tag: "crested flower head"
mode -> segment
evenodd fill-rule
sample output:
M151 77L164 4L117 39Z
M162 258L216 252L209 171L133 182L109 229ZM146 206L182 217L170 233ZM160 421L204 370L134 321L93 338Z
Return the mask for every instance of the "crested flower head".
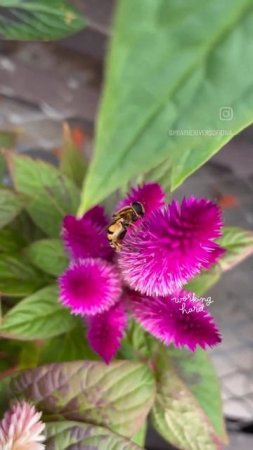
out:
M59 279L60 295L60 300L63 305L70 308L71 312L82 316L89 315L94 315L107 310L117 301L121 293L121 284L117 269L111 264L101 259L94 259L89 258L82 259L72 263Z
M45 424L41 420L41 413L35 411L35 407L24 401L13 404L11 407L5 414L0 424L0 448L3 450L41 450L45 449L45 445L43 443L45 439L44 431L45 429Z
M192 278L217 261L223 250L214 240L221 235L222 220L219 208L213 202L203 199L191 198L183 200L181 206L175 201L169 205L155 211L147 219L143 219L139 226L125 236L122 248L119 257L119 264L124 278L130 287L146 295L165 296L178 290Z
M191 293L187 291L181 291L172 296L150 298L152 297L142 296L137 293L132 291L128 296L129 305L134 316L146 330L166 345L173 343L176 347L186 347L191 350L194 351L198 345L204 349L209 346L211 347L221 342L221 337L212 317L205 308L202 302Z
M215 345L222 339L212 317L198 300L192 306L194 294L182 291L184 285L203 270L215 264L224 251L216 241L221 235L222 221L219 207L209 200L192 197L183 200L181 204L175 201L168 205L165 201L165 194L158 183L146 183L141 186L132 188L129 194L117 204L115 212L135 202L143 204L145 215L132 223L124 219L125 211L121 211L120 220L125 232L119 253L115 256L106 237L106 228L109 224L101 206L94 207L79 219L73 216L65 216L62 231L62 237L71 259L69 267L59 279L60 297L61 303L70 309L71 313L82 316L87 326L87 337L91 348L103 358L106 363L110 362L117 352L127 324L127 316L123 299L128 297L127 303L131 313L143 328L166 345L184 346L194 351L198 345L204 348ZM181 311L182 305L176 301L177 297L187 296L184 304L185 312ZM118 216L114 214L112 221L117 221Z
M112 255L112 249L109 247L106 236L106 227L108 224L103 208L97 205L85 214L79 219L74 216L70 215L65 216L62 229L62 236L65 246L71 257L73 259L92 257L96 258L99 257L109 259Z

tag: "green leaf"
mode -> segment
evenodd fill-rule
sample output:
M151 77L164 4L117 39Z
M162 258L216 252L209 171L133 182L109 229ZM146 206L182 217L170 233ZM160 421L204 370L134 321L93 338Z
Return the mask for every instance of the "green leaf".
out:
M8 166L15 186L17 191L27 196L29 203L27 210L36 225L47 234L51 237L59 237L60 229L63 217L67 214L75 214L79 203L79 193L74 183L57 169L51 165L41 161L32 159L28 157L15 154L15 153L6 152L5 154Z
M2 183L4 178L6 168L5 163L5 162L4 158L2 154L0 154L0 183Z
M3 147L4 149L9 148L13 148L16 144L19 133L19 132L14 130L10 131L0 130L0 146L1 150ZM0 2L0 6L2 6L2 0Z
M82 360L99 360L98 356L91 350L85 337L85 332L84 327L82 321L78 326L61 336L58 336L46 341L41 352L40 357L40 364L45 364L57 362L64 362Z
M32 242L46 237L44 232L39 228L37 227L26 210L22 210L21 212L9 226L9 228L20 235L20 239L22 239L24 243L23 248Z
M197 450L201 449L212 450L217 450L223 444L227 443L227 439L224 427L222 408L219 385L214 368L211 363L206 352L200 349L193 353L186 350L180 350L172 349L168 351L161 349L160 355L158 361L156 362L158 370L158 391L155 403L152 412L153 423L156 429L164 438L177 447L183 450Z
M226 249L225 255L220 259L219 263L223 272L229 270L249 256L253 254L253 233L250 231L235 227L225 227L223 230L223 236L218 241L220 245Z
M31 263L43 271L52 275L58 276L64 271L68 264L68 258L65 252L62 244L60 240L54 239L43 239L33 243L26 249L25 253Z
M148 367L140 363L125 361L114 361L109 366L101 362L91 361L80 361L57 364L47 365L25 371L16 377L11 383L11 388L14 396L20 396L33 402L37 408L43 412L47 421L63 418L76 421L92 423L103 426L123 436L131 437L137 432L144 422L153 403L155 387L154 379Z
M1 356L0 363L0 380L19 370L27 369L38 365L38 357L40 350L40 346L35 343L29 342L20 341L8 339L0 339L0 352ZM0 394L0 403L1 405L2 399ZM1 380L0 382L0 393L1 391Z
M0 339L0 353L1 357L0 362L0 378L2 378L7 370L11 370L15 367L16 367L18 363L18 359L20 352L21 348L20 347L20 342L11 340L4 339Z
M0 292L6 296L21 297L29 295L41 287L42 287L45 281L42 275L33 267L29 263L26 258L20 255L6 255L2 254L4 255L0 255Z
M8 408L9 404L9 401L11 397L11 393L10 384L11 379L10 376L5 376L2 378L0 378L0 416L2 417Z
M251 42L253 38L253 9L252 0L212 0L189 0L185 2L174 0L119 0L107 66L105 87L97 125L95 152L83 190L80 213L99 202L116 189L139 174L144 173L164 162L170 170L172 191L237 133L253 121L253 83L252 76L253 66ZM213 130L213 135L203 135L206 130Z
M144 331L144 330L135 320L131 320L128 325L126 336L123 340L119 353L123 357L127 359L135 359L143 361L149 360L156 350L159 344L157 340L150 334Z
M143 448L145 444L146 439L147 427L148 425L147 420L143 425L133 437L132 440L135 443L141 446L141 448Z
M3 149L14 148L16 144L18 136L18 132L16 131L8 131L0 130L0 149ZM2 183L4 179L4 176L6 171L6 167L5 160L3 154L0 153L0 182ZM1 8L1 0L0 2L0 10Z
M0 219L0 228L2 228L6 225L13 221L15 217L19 214L24 204L24 200L21 198L22 197L13 191L14 190L0 188L0 212L1 210Z
M84 154L82 150L75 142L72 133L72 131L66 122L63 129L63 147L60 156L60 170L67 176L74 181L77 186L80 187L82 186L84 178L87 168L87 164L85 161Z
M25 242L21 235L17 231L7 227L6 228L0 229L0 252L3 253L14 253L19 251L25 246Z
M222 247L226 250L225 254L221 257L217 265L215 265L212 269L203 271L202 273L187 284L187 288L200 296L210 289L220 278L222 272L229 270L244 260L244 259L253 254L253 233L250 231L235 227L223 227L223 234L221 238L217 240Z
M35 367L38 365L40 352L40 345L39 345L35 342L19 342L21 349L20 347L20 352L18 360L18 369L23 370L30 368ZM13 341L16 342L18 341Z
M0 335L14 339L28 340L39 339L47 339L51 337L56 336L68 331L76 326L76 318L72 316L69 311L61 306L58 300L58 291L57 286L53 285L44 288L20 302L5 315L0 327Z
M204 270L201 274L190 281L186 286L187 290L190 290L199 296L203 295L203 294L211 288L219 279L221 275L221 269L219 265L215 265L212 269L208 270Z
M0 34L7 39L20 40L54 40L63 38L82 29L85 24L84 20L80 15L77 10L70 5L66 0L0 0Z
M102 427L96 426L92 424L83 424L76 422L65 421L61 422L48 423L46 427L47 431L47 437L46 446L47 450L73 450L73 448L97 450L137 450L141 448L123 437L113 433L107 429Z

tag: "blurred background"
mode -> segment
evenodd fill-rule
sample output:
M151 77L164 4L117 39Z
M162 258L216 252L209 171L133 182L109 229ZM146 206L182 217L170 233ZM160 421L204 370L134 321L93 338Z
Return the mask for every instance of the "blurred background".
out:
M0 127L3 139L9 132L18 134L18 150L22 152L36 155L44 159L54 160L55 155L62 143L62 128L64 120L71 124L75 138L83 147L85 154L89 157L92 151L94 125L102 87L104 60L108 41L111 31L111 21L114 4L112 0L73 1L89 20L89 26L77 34L56 43L27 43L0 41ZM252 321L253 317L252 284L253 259L249 258L224 275L217 285L209 291L214 301L210 308L222 330L224 339L222 345L210 352L217 370L222 388L224 414L227 421L230 438L229 450L241 449L246 450L253 448L253 332ZM223 209L226 226L239 226L251 230L253 226L253 130L252 126L237 136L206 164L186 181L174 195L179 198L185 195L195 194L216 200ZM157 450L170 449L151 429L148 435L147 448Z

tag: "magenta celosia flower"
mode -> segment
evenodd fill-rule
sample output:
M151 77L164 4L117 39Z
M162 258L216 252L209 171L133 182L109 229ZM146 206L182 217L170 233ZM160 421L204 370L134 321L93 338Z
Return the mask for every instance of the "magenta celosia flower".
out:
M0 449L5 450L41 450L45 449L45 445L43 443L45 440L44 429L45 431L45 424L41 420L41 412L36 412L35 407L24 401L13 404L11 407L5 414L0 424Z
M108 310L112 305L116 303L121 293L121 282L116 268L108 262L101 259L94 259L89 258L78 260L72 263L59 279L60 296L60 300L64 306L69 307L72 313L83 316L88 315L94 315Z
M108 223L102 207L98 206L87 212L82 218L78 219L73 216L66 216L63 225L62 236L71 258L70 266L59 279L60 301L74 313L81 315L88 326L88 340L94 351L101 355L105 362L109 363L118 350L127 322L127 318L122 299L129 296L128 304L130 311L145 329L166 345L173 343L177 346L185 346L192 350L198 345L203 348L219 343L221 338L211 315L195 301L194 306L199 308L187 313L180 310L182 306L175 299L180 295L187 295L181 287L202 270L211 267L223 253L223 249L214 241L221 235L222 223L220 209L209 200L191 197L183 200L181 205L175 201L168 205L165 204L165 195L158 183L147 183L140 187L133 188L127 197L116 206L115 211L136 201L142 202L145 209L145 216L128 228L122 244L122 249L118 255L113 254L106 237L106 227ZM193 294L189 294L184 306L186 310L192 309Z
M118 303L104 313L97 315L88 319L88 333L87 338L92 349L102 357L107 364L108 364L117 352L120 347L121 342L127 323L127 315L123 306L122 303Z
M222 220L220 210L212 201L191 197L183 200L181 206L175 200L169 205L155 211L147 219L143 219L139 226L125 236L119 258L119 265L124 278L130 287L144 294L152 296L165 296L178 290L192 278L217 261L218 257L223 253L222 249L214 240L221 236Z
M141 186L136 187L131 189L130 193L123 199L117 204L116 211L124 207L129 205L134 202L140 202L143 204L145 211L145 217L146 217L155 210L161 208L165 203L165 194L161 186L157 183L146 183Z
M103 258L110 259L113 254L112 250L108 243L106 235L106 226L108 225L108 221L105 215L104 210L101 206L96 206L86 213L83 217L79 219L74 216L70 215L65 216L62 229L62 237L66 248L70 255L74 259L91 257L95 258L99 257Z
M141 295L132 291L128 296L128 302L131 310L136 320L140 322L144 329L161 341L166 345L173 343L176 347L186 347L193 351L195 350L197 345L205 349L208 345L211 347L221 342L221 337L217 327L214 322L212 317L208 312L204 304L191 293L187 291L179 291L176 295L164 297L157 297L153 298Z

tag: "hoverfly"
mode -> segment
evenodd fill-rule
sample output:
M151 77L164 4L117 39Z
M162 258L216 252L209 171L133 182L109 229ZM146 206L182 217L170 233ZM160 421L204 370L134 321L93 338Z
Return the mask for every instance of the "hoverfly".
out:
M129 206L125 207L113 214L113 220L107 229L107 237L109 241L111 247L115 249L116 251L120 251L121 245L126 233L129 226L130 225L135 222L140 218L143 217L145 212L143 204L139 202L134 202Z

